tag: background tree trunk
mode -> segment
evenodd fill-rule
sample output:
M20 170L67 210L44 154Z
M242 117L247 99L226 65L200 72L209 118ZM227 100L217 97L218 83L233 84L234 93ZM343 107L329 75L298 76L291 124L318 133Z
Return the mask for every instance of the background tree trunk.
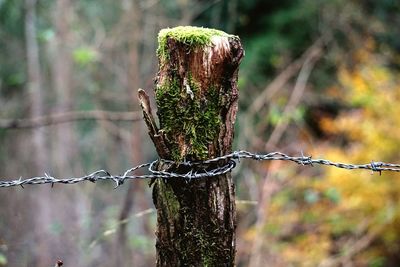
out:
M36 28L36 0L26 0L25 3L26 10L25 23L26 51L27 55L28 90L31 107L30 113L33 118L42 116L44 113L43 96L42 91L43 89L42 84L41 69L39 61L39 52ZM43 129L33 129L33 138L32 143L34 147L35 172L40 172L41 173L45 171L46 163L46 146L45 137Z
M129 183L119 215L118 219L120 223L118 229L117 236L115 242L115 251L112 255L116 258L114 262L115 266L131 266L139 262L145 265L145 258L142 253L135 250L130 252L128 226L128 224L123 222L128 220L135 206L145 209L146 204L145 189L146 185L141 181L137 180ZM140 54L141 42L143 39L142 29L143 25L142 18L142 10L139 1L135 0L130 2L130 7L127 12L129 13L130 21L127 33L129 36L128 42L129 52L129 66L127 71L128 81L126 90L131 94L132 98L131 103L132 107L138 106L138 101L135 94L132 92L132 88L138 88L141 83L141 74ZM135 123L133 127L131 136L132 164L145 161L143 157L142 139L143 126L139 123ZM148 223L147 220L141 220L145 222L139 227L139 231L143 232L144 228L144 224ZM125 257L131 253L132 257Z
M37 30L36 26L37 22L36 11L37 0L25 0L25 35L26 41L27 71L28 76L27 85L27 89L29 93L30 109L30 114L32 118L43 116L44 112L43 87L41 69L39 61L39 47L37 37ZM35 220L36 227L38 227L40 234L35 241L36 246L30 263L34 266L35 262L38 266L45 266L47 259L46 255L49 251L48 236L41 227L43 218L48 218L49 204L41 199L36 198L35 194L39 194L43 197L49 195L45 188L38 188L37 191L31 192L31 199L27 202L32 205L32 207L36 206L40 207L39 211L33 216L38 216ZM39 128L32 131L32 142L34 166L34 173L42 173L46 171L47 159L45 135L44 130Z
M186 160L202 160L219 156L230 152L233 138L234 122L236 117L238 96L237 79L238 68L243 52L239 38L216 30L192 27L179 27L172 29L162 30L159 35L159 71L157 76L155 93L160 127L155 126L147 95L140 91L139 96L151 137L161 158L173 160L179 162ZM221 176L189 181L182 179L157 180L153 189L153 200L157 210L157 228L156 232L157 266L233 266L235 258L235 234L236 222L234 185L230 173ZM176 172L183 171L179 168L169 169ZM166 166L159 165L159 170L165 170Z
M56 98L55 113L62 113L70 111L74 109L74 100L75 94L72 82L72 69L73 65L72 56L72 34L71 29L73 14L72 2L69 0L57 0L55 3L54 18L54 24L56 31L54 39L55 54L52 71L53 76L54 88ZM70 173L80 173L77 169L78 163L71 164L71 160L77 156L77 139L74 133L74 125L67 124L65 125L59 125L56 130L56 136L54 144L54 157L57 168L56 173L62 175L66 175Z

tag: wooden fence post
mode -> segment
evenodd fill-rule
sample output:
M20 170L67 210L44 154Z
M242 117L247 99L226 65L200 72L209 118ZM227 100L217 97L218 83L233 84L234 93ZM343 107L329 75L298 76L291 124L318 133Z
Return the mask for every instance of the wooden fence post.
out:
M157 51L159 60L159 69L155 84L155 93L159 122L158 127L152 115L148 97L143 90L139 90L139 98L150 135L161 158L181 162L187 160L203 160L223 155L231 152L238 97L237 81L238 67L244 53L239 38L214 29L181 26L175 28L161 30L158 37L159 46ZM228 174L188 181L182 178L171 178L167 180L156 179L153 189L153 199L157 212L156 249L158 266L235 266L235 235L236 221L234 185L230 173ZM157 169L162 170L166 168L160 164Z

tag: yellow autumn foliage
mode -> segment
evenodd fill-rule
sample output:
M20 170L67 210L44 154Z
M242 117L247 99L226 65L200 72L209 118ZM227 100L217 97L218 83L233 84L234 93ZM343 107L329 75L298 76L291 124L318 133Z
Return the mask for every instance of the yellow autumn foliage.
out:
M358 266L384 266L387 253L400 253L400 248L394 245L400 242L400 175L393 173L373 173L363 170L348 171L335 168L321 168L318 175L293 177L289 187L276 194L268 208L267 234L275 236L282 244L275 249L288 266L318 266L341 257L347 257ZM337 79L341 87L341 94L333 94L350 107L335 118L325 118L318 123L325 132L342 139L346 140L346 145L323 145L318 148L318 152L322 157L338 162L367 163L373 161L400 162L400 130L400 72L388 67L384 57L375 52L376 48L372 41L368 40L365 46L354 52L355 63L350 68L344 64L338 68Z

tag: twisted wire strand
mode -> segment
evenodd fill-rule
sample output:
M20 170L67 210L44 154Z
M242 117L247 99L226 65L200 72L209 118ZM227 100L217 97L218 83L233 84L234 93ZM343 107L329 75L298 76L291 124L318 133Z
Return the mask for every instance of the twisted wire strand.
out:
M148 163L141 164L127 170L121 175L112 175L105 170L99 170L81 177L61 178L56 178L45 173L44 176L33 177L24 179L21 177L18 179L6 181L0 181L0 187L9 187L29 185L46 184L74 184L86 181L94 182L105 180L112 180L115 184L115 188L123 184L125 180L134 179L161 179L182 178L189 182L193 179L198 179L219 176L231 172L236 166L236 162L242 159L247 159L259 161L268 161L272 160L291 161L300 165L308 166L321 165L332 166L338 168L350 170L361 169L369 170L380 173L385 172L400 172L400 164L377 162L372 161L366 164L354 164L335 162L324 159L314 159L310 156L292 156L279 152L273 152L265 154L260 154L249 152L244 150L240 150L215 158L202 161L186 161L178 163L170 160L159 159ZM177 172L178 168L159 170L157 168L159 163L169 166L173 165L186 167L189 170L184 172L181 171ZM135 170L147 168L148 174L140 175L134 175Z

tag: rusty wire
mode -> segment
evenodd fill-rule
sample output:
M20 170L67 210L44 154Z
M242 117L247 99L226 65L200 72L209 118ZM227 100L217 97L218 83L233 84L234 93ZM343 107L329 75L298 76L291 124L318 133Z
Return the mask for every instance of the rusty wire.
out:
M273 152L265 154L259 154L241 150L226 155L203 161L185 161L177 163L170 160L159 159L152 162L139 165L127 170L121 175L112 175L105 170L99 170L84 176L58 179L45 173L44 176L33 177L24 179L22 178L6 181L0 181L0 187L9 187L40 184L49 184L53 185L58 183L65 184L75 184L80 182L89 181L94 183L103 180L112 180L115 184L115 188L123 184L126 180L133 179L164 179L181 178L188 182L194 179L219 176L231 172L236 166L236 162L242 159L250 159L260 161L280 160L281 161L291 161L303 166L325 165L343 169L351 170L360 169L369 170L380 173L384 172L400 172L400 164L396 164L372 161L365 164L354 164L335 162L324 159L314 159L310 156L290 156L280 152ZM149 174L139 175L134 175L135 170L147 168Z

